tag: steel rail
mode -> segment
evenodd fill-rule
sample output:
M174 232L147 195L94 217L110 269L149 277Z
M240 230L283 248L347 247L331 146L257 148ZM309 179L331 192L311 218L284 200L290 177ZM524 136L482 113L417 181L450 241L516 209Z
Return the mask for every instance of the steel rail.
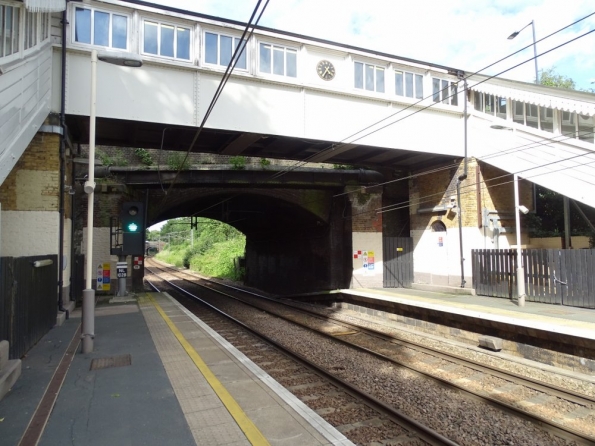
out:
M314 371L321 376L353 396L363 401L371 407L389 417L392 421L405 428L416 432L420 438L434 445L458 446L458 443L454 442L437 432L389 405L385 403L336 376L331 372L317 365L301 355L292 351L281 344L255 329L249 326L181 287L162 277L160 278L180 293L208 307L213 311L230 320L276 348L288 356ZM155 291L159 291L158 287L149 280L144 279ZM221 292L207 287L211 291L222 295ZM192 285L201 287L201 285L193 283ZM151 267L144 266L151 272ZM159 274L152 273L159 277Z
M513 405L502 401L484 393L474 391L442 378L437 377L415 367L353 343L341 337L320 331L303 323L288 319L282 315L265 309L236 297L210 287L196 283L191 280L181 277L181 279L189 282L196 286L205 288L263 311L353 348L360 350L434 380L444 386L471 395L477 399L487 402L503 410L524 418L559 436L586 444L595 444L595 438L548 419L524 410ZM431 352L427 354L444 356L448 361L474 364L465 366L475 369L482 368L489 371L495 375L502 374L501 379L517 380L524 386L533 388L525 383L528 382L535 386L539 385L552 390L546 390L552 393L559 392L563 394L562 398L575 402L572 398L579 398L578 404L589 404L592 400L575 393L571 393L556 386L538 382L524 377L487 366L481 365L465 358L459 359L458 355L452 355L434 350L430 348L414 343L413 344ZM320 319L329 319L335 322L334 318L320 315L279 300L261 296L256 293L244 290L240 288L228 286L205 278L200 278L213 284L255 296L277 304L290 307L301 312ZM342 321L338 321L337 325L348 326L352 329L365 332L369 330L377 337L388 337L390 342L402 345L409 343L379 332ZM166 265L162 265L158 268L170 269L179 275L185 273ZM376 336L376 332L381 336Z

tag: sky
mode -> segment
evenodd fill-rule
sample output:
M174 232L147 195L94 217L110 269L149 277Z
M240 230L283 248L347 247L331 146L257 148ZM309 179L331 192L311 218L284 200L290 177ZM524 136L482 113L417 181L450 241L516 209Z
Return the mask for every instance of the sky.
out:
M591 0L420 0L413 1L391 0L271 0L259 24L269 27L356 46L422 61L475 72L520 49L533 43L531 26L526 27L514 40L507 40L508 36L534 21L536 41L583 17L595 12L595 3ZM580 89L595 88L595 41L595 32L538 58L538 70L555 68L556 73L572 78ZM151 0L156 3L244 22L248 21L257 0ZM538 55L595 28L595 14L576 25L537 44ZM483 73L492 75L533 57L533 46ZM535 77L534 61L529 62L501 76L530 83Z

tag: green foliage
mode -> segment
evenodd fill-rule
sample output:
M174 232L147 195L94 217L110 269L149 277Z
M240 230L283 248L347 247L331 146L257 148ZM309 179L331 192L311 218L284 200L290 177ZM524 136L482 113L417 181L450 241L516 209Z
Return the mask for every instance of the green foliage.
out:
M576 89L576 84L574 80L567 76L556 73L555 67L548 68L550 69L541 70L540 75L540 84L552 87L571 89L573 90Z
M536 201L537 213L524 216L526 227L527 225L531 237L562 237L564 234L564 207L562 195L540 186L536 186ZM571 204L570 209L570 227L572 236L580 235L587 236L592 236L591 229L576 209Z
M230 164L231 164L233 169L236 170L241 170L245 169L246 163L246 158L242 156L234 156L229 159Z
M148 228L146 231L146 240L149 241L156 241L160 239L161 232L158 230L150 231Z
M180 267L184 267L184 255L188 245L176 245L172 246L168 246L162 251L157 254L156 258L170 264Z
M234 259L244 255L245 245L245 236L234 228L224 223L213 220L202 218L198 218L198 225L191 242L190 229L190 217L169 220L161 229L160 234L161 240L169 244L156 257L161 260L179 267L188 267L207 276L223 278L234 280L241 280L242 272L235 269Z
M102 164L107 167L114 166L122 167L128 165L128 161L125 157L123 152L119 149L117 149L115 155L116 156L111 156L105 152L101 150L96 150L96 154L99 158Z
M265 158L261 158L260 160L260 164L263 169L265 169L269 166L271 165L271 161Z
M169 155L167 161L168 167L172 170L187 170L191 167L188 159L185 153L178 152L174 152Z
M197 255L192 258L190 263L191 269L198 271L206 276L225 278L236 280L240 279L241 273L234 268L234 258L244 255L245 243L244 238L238 237L225 241L214 243L206 255Z
M136 156L140 159L141 163L145 165L150 166L153 164L153 160L151 155L146 149L140 148L136 148L134 152Z

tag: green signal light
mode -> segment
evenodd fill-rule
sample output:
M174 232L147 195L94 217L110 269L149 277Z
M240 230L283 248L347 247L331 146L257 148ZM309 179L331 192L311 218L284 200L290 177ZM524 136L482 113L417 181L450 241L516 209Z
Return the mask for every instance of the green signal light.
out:
M136 223L132 222L133 223L128 224L127 229L128 227L129 232L136 232L138 229L138 225Z

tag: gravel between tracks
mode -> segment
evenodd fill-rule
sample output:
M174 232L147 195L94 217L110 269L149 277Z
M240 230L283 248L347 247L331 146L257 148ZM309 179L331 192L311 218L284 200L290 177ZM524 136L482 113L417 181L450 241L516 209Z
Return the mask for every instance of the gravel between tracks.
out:
M304 329L292 325L272 317L264 319L262 312L252 310L236 304L224 304L224 311L228 311L248 324L254 326L275 340L329 370L334 370L336 375L391 405L401 410L411 417L431 427L461 445L561 445L574 444L543 431L528 421L510 415L498 409L453 390L447 389L410 371L387 365L387 363L367 354L356 353L351 349Z

